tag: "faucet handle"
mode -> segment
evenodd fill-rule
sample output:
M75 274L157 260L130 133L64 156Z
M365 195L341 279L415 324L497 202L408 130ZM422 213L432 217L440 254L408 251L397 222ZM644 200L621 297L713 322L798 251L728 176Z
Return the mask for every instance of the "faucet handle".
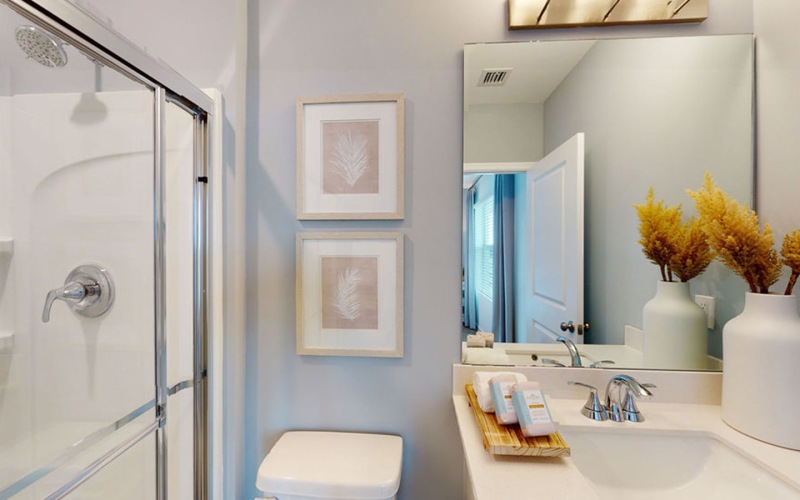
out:
M608 419L608 412L606 407L601 402L599 398L597 388L591 385L575 381L568 381L568 385L575 385L584 387L590 389L589 397L581 410L581 414L593 420L600 421L604 421Z
M588 384L581 382L569 380L567 383L569 385L574 385L583 387L587 388L596 393L597 392L597 388L589 384Z
M600 365L609 364L615 364L615 360L600 360L594 362L589 365L590 368L596 368L603 367Z
M73 281L69 281L62 287L49 291L46 298L41 318L43 322L48 322L50 318L50 311L53 305L56 300L62 300L72 304L81 301L87 294L87 288L81 283Z
M49 321L51 308L58 299L65 302L73 312L82 316L92 318L100 316L109 310L114 301L114 282L106 269L96 265L87 264L76 267L69 274L63 286L49 291L46 297L41 319L44 323Z
M652 397L652 393L649 389L657 387L655 384L647 383L640 384L645 394L640 393L634 395L633 391L628 387L626 387L625 395L622 406L622 416L626 421L637 422L643 422L645 419L643 415L638 408L635 401L636 397L647 398Z

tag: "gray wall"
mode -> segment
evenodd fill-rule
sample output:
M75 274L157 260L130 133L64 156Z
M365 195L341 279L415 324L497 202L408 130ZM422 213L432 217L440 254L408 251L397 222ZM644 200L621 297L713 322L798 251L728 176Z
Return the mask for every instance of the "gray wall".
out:
M800 184L800 169L796 163L800 155L800 115L797 111L800 107L800 33L796 26L796 20L800 18L800 3L792 0L754 0L754 19L757 38L758 83L757 102L758 130L758 167L757 204L760 217L772 225L778 242L787 232L800 228L800 199L797 188ZM795 288L795 295L799 295L800 289ZM783 288L776 285L775 290Z
M543 156L543 117L544 107L540 104L518 103L516 104L478 104L469 106L465 112L464 127L464 163L521 162L535 162Z
M656 197L671 205L682 204L685 219L694 214L693 203L684 190L700 188L705 170L710 170L719 184L736 199L749 203L752 197L753 139L752 75L753 71L752 37L748 36L696 38L598 42L545 102L545 149L550 151L579 131L586 133L585 191L586 195L585 248L585 320L592 325L587 342L622 344L624 324L642 327L641 308L654 295L659 269L645 258L638 243L638 220L632 204L643 203L649 186L654 186ZM712 355L721 356L721 325L741 310L745 288L740 279L717 263L704 274L690 282L692 292L716 296L718 327L709 333L709 350Z

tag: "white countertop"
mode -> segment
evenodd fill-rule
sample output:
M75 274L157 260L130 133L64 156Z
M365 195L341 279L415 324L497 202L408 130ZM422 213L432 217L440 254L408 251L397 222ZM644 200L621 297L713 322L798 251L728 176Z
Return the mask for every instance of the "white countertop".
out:
M480 431L466 397L457 387L455 379L453 401L465 456L465 462L470 478L474 498L478 500L529 500L533 498L560 500L599 498L588 480L578 471L571 458L554 458L494 456L484 450ZM726 425L721 418L719 404L686 404L671 402L639 402L638 406L647 419L643 423L594 422L579 413L586 399L563 398L560 394L558 398L547 398L553 419L560 425L598 428L644 430L687 430L711 433L758 461L800 489L800 452L771 445L751 438Z

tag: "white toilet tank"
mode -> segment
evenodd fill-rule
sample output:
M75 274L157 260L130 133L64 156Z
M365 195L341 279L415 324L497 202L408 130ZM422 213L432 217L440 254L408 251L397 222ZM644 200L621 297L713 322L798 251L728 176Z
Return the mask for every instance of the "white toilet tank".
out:
M399 488L402 464L402 437L393 435L313 431L293 431L284 433L264 459L259 467L256 485L265 498L276 498L280 500L394 500Z

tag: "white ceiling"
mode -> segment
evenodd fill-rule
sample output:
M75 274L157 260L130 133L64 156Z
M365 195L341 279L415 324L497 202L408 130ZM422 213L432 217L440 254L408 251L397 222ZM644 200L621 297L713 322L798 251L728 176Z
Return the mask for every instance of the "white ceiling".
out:
M595 43L595 40L579 41L569 41L525 42L474 44L465 46L465 87L464 92L465 106L476 104L498 104L543 103ZM488 68L513 68L505 85L494 87L478 87L481 71Z

